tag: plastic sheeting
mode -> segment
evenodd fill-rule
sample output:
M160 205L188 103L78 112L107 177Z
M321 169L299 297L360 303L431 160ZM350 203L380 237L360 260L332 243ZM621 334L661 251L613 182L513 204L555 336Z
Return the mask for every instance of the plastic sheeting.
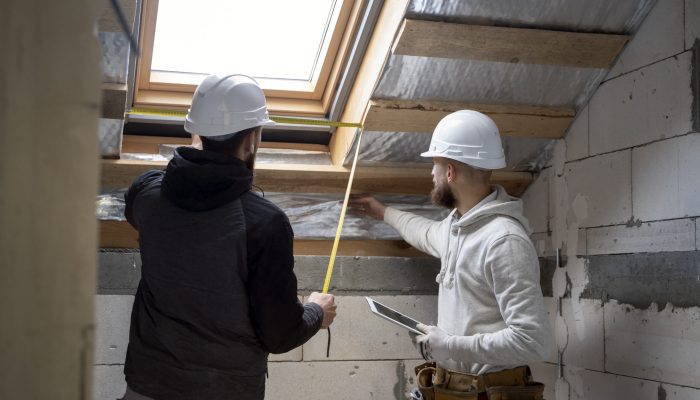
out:
M439 99L445 101L457 101L490 104L523 104L545 106L565 106L578 107L586 101L608 72L604 69L587 69L558 66L495 62L461 59L450 59L399 55L390 57L373 97L395 99Z
M631 33L635 31L648 11L654 4L656 0L488 0L411 0L407 12L407 17L411 18L430 19L482 25L492 25L535 28L586 32Z
M118 32L99 32L98 37L102 50L102 60L103 82L112 83L127 83L128 64L130 47L129 39L124 33Z
M334 238L342 204L342 195L278 193L266 193L265 197L283 210L287 215L295 233L295 237L301 239L315 239L326 240ZM398 240L401 236L392 228L383 222L368 218L347 214L343 229L342 237L348 239L369 239ZM400 210L410 211L435 220L440 220L447 216L448 210L432 206L428 196L378 196L378 199ZM125 190L118 190L104 193L96 198L96 215L99 220L125 221L124 212L125 204L123 198Z
M122 119L112 119L100 118L98 128L98 137L101 156L105 158L119 158L121 149L122 138L122 134L124 122Z

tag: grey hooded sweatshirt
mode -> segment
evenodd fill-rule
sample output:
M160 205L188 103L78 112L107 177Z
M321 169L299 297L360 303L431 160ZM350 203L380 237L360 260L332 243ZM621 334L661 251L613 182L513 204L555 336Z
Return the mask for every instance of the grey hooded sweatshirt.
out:
M459 218L456 209L442 221L435 221L387 207L384 220L398 230L407 242L418 249L441 259L441 270L436 279L439 285L438 310L438 327L454 336L448 342L450 359L437 361L439 365L452 370L476 374L491 372L542 361L547 357L552 335L544 307L539 278L539 263L535 249L528 235L529 225L523 214L522 201L509 196L501 186L495 186L494 192L480 203Z

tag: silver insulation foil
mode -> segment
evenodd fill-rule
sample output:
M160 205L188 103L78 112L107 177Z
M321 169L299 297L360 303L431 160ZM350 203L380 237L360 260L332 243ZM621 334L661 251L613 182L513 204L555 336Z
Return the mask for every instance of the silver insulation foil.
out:
M280 207L287 215L293 228L296 239L313 239L326 240L334 238L342 205L342 195L324 194L270 193L265 193L264 197ZM383 222L368 218L348 214L344 223L342 237L348 239L370 239L397 240L401 237L393 228ZM438 220L445 218L450 211L432 205L428 196L378 196L379 200L398 209L413 212L431 219ZM97 197L96 206L97 219L104 220L124 221L124 195L125 189L105 192Z
M562 106L579 107L585 103L607 73L607 69L580 68L556 66L482 61L474 60L391 55L372 98L382 99L409 99L413 100L432 99L489 104L523 104L543 106Z
M656 0L491 0L411 0L407 12L407 18L429 19L480 25L492 25L586 32L625 33L633 33L639 25Z

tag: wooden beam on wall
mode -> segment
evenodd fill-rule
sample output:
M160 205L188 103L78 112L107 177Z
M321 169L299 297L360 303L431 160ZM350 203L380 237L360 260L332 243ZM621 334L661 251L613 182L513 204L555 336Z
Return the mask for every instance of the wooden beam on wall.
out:
M122 153L139 153L158 154L160 145L175 145L184 146L192 144L192 138L157 136L135 135L123 135L122 148ZM260 148L275 149L301 150L310 151L320 151L329 152L328 145L302 143L264 142L260 143Z
M550 138L562 138L575 117L575 109L563 107L546 107L519 105L490 105L456 102L429 101L391 100L372 100L364 125L365 131L414 132L431 133L439 121L448 114L458 110L470 109L482 112L490 116L498 126L502 135L525 137Z
M117 119L124 119L124 114L126 105L127 91L127 84L102 83L102 99L101 116L102 118Z
M425 257L426 255L412 247L406 242L399 240L341 240L338 250L338 256L380 256L403 257ZM127 221L99 221L100 233L99 243L101 248L127 248L132 249L139 248L138 233ZM333 242L332 240L316 240L294 239L294 255L319 255L326 256L330 254Z
M341 117L342 122L362 122L364 118L372 94L382 72L385 63L389 56L391 47L408 5L408 0L385 0L361 64L344 110ZM338 166L342 165L346 155L351 147L357 130L356 128L340 127L334 133L331 139L330 146L331 158L334 165Z
M260 164L256 166L254 183L267 192L312 193L344 193L350 173L349 168L325 165L287 164ZM432 179L429 168L357 167L353 188L354 192L363 192L393 194L428 194L432 188ZM127 188L140 174L153 169L164 169L167 163L163 161L117 160L104 159L102 163L102 173L101 186L107 188ZM495 171L492 179L495 183L503 185L509 193L519 196L532 181L532 174L528 172Z
M393 54L400 55L478 60L499 62L552 65L583 68L596 68L609 69L619 53L629 39L627 35L568 32L560 31L473 25L405 19L393 48Z

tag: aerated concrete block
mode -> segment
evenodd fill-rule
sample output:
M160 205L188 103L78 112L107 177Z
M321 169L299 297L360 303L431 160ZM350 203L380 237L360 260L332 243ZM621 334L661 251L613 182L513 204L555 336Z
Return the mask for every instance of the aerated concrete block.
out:
M566 297L562 302L562 313L567 327L568 341L563 356L563 361L566 365L595 370L604 370L604 314L601 302L587 299L582 299L575 301Z
M569 197L573 201L578 194L583 197L587 205L587 217L582 221L578 221L580 227L592 227L626 223L631 217L631 175L630 151L626 150L590 158L580 161L568 163L565 168L565 176Z
M623 399L646 400L693 400L700 399L700 390L646 380L637 379L608 373L584 370L580 371L575 382L579 384L572 388L579 398L586 399Z
M655 143L634 149L632 153L633 167L632 166L634 217L643 221L692 217L700 216L700 152L700 133L694 133L689 135Z
M130 320L134 296L128 295L96 295L96 323L95 364L123 364L125 360L127 346L129 341Z
M607 79L615 77L619 75L681 53L684 49L683 11L684 7L683 0L659 0L646 17L631 41L624 49L617 61L609 73Z
M549 363L537 363L530 366L534 381L543 383L545 386L544 399L548 399L555 400L555 393L554 389L556 381L558 377L558 369L557 365Z
M700 36L700 1L696 0L685 0L685 45L686 49L692 48L695 42Z
M652 252L673 251L686 251L695 250L695 221L691 219L676 220L653 222L630 226L624 225L596 228L589 228L587 232L588 254L593 255Z
M374 315L370 310L364 296L337 296L336 300L337 306L337 317L331 328L332 338L330 352L330 360L395 360L415 358L420 356L418 352L414 347L406 329L402 328ZM372 296L375 300L426 324L435 324L437 320L437 296ZM320 332L303 346L303 356L305 361L326 360L327 334L324 330Z
M556 338L554 330L556 326L556 323L558 315L558 299L551 297L544 297L544 304L548 319L549 325L552 330L552 337ZM549 345L549 357L544 361L555 364L558 362L558 347L556 341L557 340L553 340Z
M413 385L413 369L415 365L422 364L422 360L410 360L408 361L339 361L288 363L270 363L265 400L283 400L298 399L321 400L325 399L342 400L373 399L391 400L407 399L406 393Z
M679 385L700 388L700 308L673 308L670 304L659 312L655 304L645 310L636 309L631 306L612 301L605 304L606 371L627 376L653 380Z
M126 383L123 372L123 365L99 365L94 367L93 372L93 400L110 400L121 399L126 390Z
M532 232L539 233L543 233L548 231L549 205L549 178L551 167L540 173L536 180L529 186L521 198L523 202L524 212L525 217L528 219Z
M588 149L589 145L589 107L587 106L580 111L579 111L574 121L568 130L565 137L566 147L566 161L570 161L587 157L589 153Z
M688 133L691 129L692 123L691 114L693 98L691 87L691 68L692 52L685 52L678 56L667 59L606 82L599 87L589 104L590 140L590 155L599 154L640 145L665 138Z

